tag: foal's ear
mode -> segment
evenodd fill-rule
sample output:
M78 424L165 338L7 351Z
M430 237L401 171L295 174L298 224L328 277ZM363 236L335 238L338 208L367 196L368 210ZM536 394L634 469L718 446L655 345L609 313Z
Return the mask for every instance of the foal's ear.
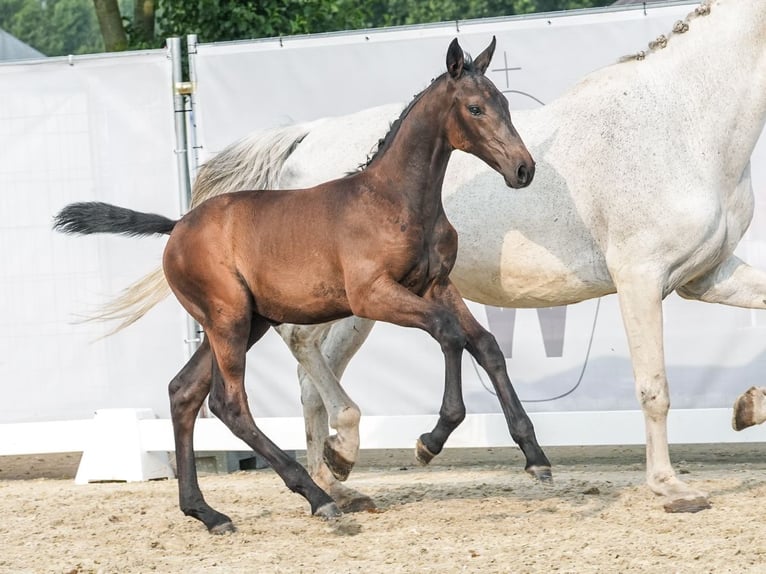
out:
M494 53L496 45L496 39L494 35L492 40L488 47L474 60L474 65L478 73L484 75L490 63Z
M461 75L463 71L464 61L464 56L462 48L459 45L457 38L455 38L450 44L448 49L446 61L447 69L450 76L454 79L458 79Z

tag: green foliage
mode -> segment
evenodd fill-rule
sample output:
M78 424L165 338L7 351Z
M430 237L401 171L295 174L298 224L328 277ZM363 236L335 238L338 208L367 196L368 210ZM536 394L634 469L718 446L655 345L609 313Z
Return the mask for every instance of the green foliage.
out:
M196 32L202 42L278 36L444 21L459 20L608 5L614 0L425 0L415 2L411 0L370 0L363 2L352 0L261 0L257 2L242 2L238 0L159 0L158 26L163 36L183 35Z
M41 52L49 56L103 52L103 43L91 0L47 0L43 3L39 0L0 0L0 27Z
M364 12L357 2L346 0L262 0L256 2L242 2L238 0L159 0L158 27L164 37L197 33L201 42L280 36L359 28L365 24Z
M231 0L157 0L157 39L146 41L132 28L133 0L120 0L120 7L132 49L161 47L167 37L197 33L201 42L208 42L291 35L387 26L458 20L607 5L613 0L421 0L263 0L253 1ZM103 51L103 45L92 0L0 0L0 27L47 55L79 54Z

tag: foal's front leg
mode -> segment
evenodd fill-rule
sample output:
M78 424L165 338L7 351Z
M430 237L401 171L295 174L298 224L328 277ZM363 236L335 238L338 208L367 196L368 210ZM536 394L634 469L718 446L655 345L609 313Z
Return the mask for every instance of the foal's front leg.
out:
M512 437L526 457L525 470L543 483L552 481L550 463L537 441L533 425L514 389L507 373L505 358L494 336L480 325L468 309L455 286L450 281L446 286L433 292L432 296L440 301L454 313L466 335L467 343L466 348L488 374L496 391ZM420 437L418 444L418 459L426 464L441 451L444 443L431 433L426 433Z
M466 416L462 393L461 366L462 352L466 344L466 335L453 311L431 296L419 297L390 279L380 279L366 290L349 291L349 300L355 315L372 319L385 321L402 326L419 328L427 332L440 344L445 360L444 394L437 424L431 432L424 435L426 443L418 444L416 455L422 462L431 448L429 460L440 451L450 435Z

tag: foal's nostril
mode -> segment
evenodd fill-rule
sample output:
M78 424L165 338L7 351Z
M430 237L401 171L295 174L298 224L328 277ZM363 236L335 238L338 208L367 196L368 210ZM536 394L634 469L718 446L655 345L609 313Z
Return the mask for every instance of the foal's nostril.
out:
M522 185L527 185L527 180L529 173L526 165L521 163L517 169L517 176L518 182Z
M533 160L531 163L522 163L518 166L516 174L518 183L521 187L525 187L529 185L532 181L534 177L535 169L535 164Z

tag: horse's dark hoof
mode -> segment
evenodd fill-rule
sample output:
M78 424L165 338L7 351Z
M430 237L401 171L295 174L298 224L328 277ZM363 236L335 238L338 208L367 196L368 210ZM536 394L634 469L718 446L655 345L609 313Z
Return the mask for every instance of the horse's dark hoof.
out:
M319 507L313 514L318 517L322 518L326 520L337 518L343 514L336 504L335 502L328 502Z
M236 528L232 522L228 521L214 526L208 529L210 534L219 535L236 532Z
M431 461L436 455L429 450L425 445L420 438L416 441L415 453L415 457L418 462L423 465L428 465Z
M669 501L663 505L665 512L672 513L694 513L711 508L711 504L707 497L700 496L688 499L678 499Z
M345 481L348 477L354 465L354 462L350 461L339 455L337 451L333 448L329 437L325 440L323 452L323 458L325 463L332 473L335 478L340 481Z
M549 485L553 484L552 472L550 467L542 466L532 466L525 468L526 472L536 479L539 482L545 485Z

